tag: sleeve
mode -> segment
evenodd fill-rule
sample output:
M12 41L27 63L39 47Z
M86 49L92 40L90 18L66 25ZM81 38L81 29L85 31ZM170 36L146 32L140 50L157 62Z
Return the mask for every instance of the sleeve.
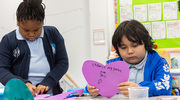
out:
M159 66L154 69L152 70L156 70L151 74L152 81L143 81L140 83L138 84L142 87L149 87L149 96L152 97L150 96L166 95L171 95L172 83L172 76L171 78L170 73L169 66L164 58L162 58L162 63L160 60L159 64L156 64L156 66Z
M8 39L8 36L4 36L1 41L0 44L0 81L4 86L9 80L14 78L19 79L24 82L25 82L25 83L30 81L27 80L22 78L22 77L14 75L11 71L12 70L18 70L16 69L12 69L13 53L12 55L13 49L12 50L13 46L10 42L10 39Z
M86 84L85 90L88 94L89 92L87 88L87 86Z
M109 63L121 60L121 58L119 57L115 57L117 58L107 60L106 63L109 64Z
M54 56L52 63L53 62L54 62L52 68L52 69L46 76L43 80L43 81L38 84L42 84L50 87L51 88L58 84L59 82L59 81L67 71L68 69L69 64L68 61L68 56L67 54L65 45L64 40L62 36L56 28L53 28L52 34L55 36L51 37L55 40L55 48L54 46L55 52L53 52Z

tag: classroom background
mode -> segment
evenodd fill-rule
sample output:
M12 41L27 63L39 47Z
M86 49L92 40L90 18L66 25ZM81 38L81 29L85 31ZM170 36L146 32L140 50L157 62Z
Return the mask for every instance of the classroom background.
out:
M156 41L155 43L157 46L156 50L161 54L166 57L172 66L171 71L172 75L174 75L178 83L180 83L179 79L180 71L180 41L180 35L175 33L179 32L180 26L180 14L178 10L178 0L122 0L43 0L43 2L46 6L45 12L45 16L44 25L51 25L57 27L60 32L64 38L67 51L69 59L69 69L67 73L60 81L62 87L66 90L70 88L78 87L82 88L86 86L87 84L82 73L82 68L84 61L89 60L94 60L106 65L106 60L110 58L115 56L111 43L111 38L114 31L118 24L122 21L128 19L136 19L142 22L146 27L152 36ZM3 36L16 28L16 10L19 4L23 0L0 0L0 13L1 11L0 20L0 41ZM167 14L164 11L165 7L162 6L167 3L166 7L170 7L174 9L166 9ZM158 30L157 25L165 27L160 28L163 30ZM167 24L168 22L171 28L167 28ZM174 84L176 85L180 87L180 84ZM124 6L120 4L123 2ZM171 30L175 31L173 34ZM150 7L153 10L149 10ZM158 13L153 15L152 13ZM154 24L156 26L152 28ZM173 23L175 20L176 24ZM139 19L139 17L143 17ZM170 12L175 11L172 13Z
M64 38L67 51L69 59L69 65L68 76L80 87L85 87L87 84L82 73L82 68L84 61L89 60L95 60L100 62L104 64L109 54L109 48L110 40L108 40L110 32L112 35L115 28L114 21L114 1L112 0L43 0L43 2L46 6L45 13L45 19L44 24L47 25L51 25L57 27L60 32ZM0 0L0 10L1 14L0 19L0 39L6 34L11 31L15 29L16 29L16 10L18 6L18 4L23 0ZM93 32L102 32L104 41L99 43L94 44L93 39ZM67 83L71 85L71 82ZM64 82L63 80L62 84L62 86ZM69 80L64 79L67 81Z

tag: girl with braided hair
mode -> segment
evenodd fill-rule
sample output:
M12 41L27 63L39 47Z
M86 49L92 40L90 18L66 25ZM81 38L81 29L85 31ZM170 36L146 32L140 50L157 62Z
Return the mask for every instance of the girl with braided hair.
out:
M17 29L5 35L2 39L0 45L0 81L4 86L11 79L15 78L19 79L25 83L35 97L35 94L41 94L46 93L51 94L58 94L64 92L60 86L59 81L62 77L68 70L68 58L65 46L63 37L55 27L51 26L43 26L44 22L45 12L45 6L42 2L42 0L23 0L18 7L16 12L17 20Z

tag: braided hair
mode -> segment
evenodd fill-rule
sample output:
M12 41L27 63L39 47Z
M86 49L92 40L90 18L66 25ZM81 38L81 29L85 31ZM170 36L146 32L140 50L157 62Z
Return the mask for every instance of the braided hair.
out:
M22 22L28 20L36 20L42 22L43 22L45 15L45 6L42 2L42 0L23 0L23 2L21 2L17 9L16 13L17 19L18 22Z

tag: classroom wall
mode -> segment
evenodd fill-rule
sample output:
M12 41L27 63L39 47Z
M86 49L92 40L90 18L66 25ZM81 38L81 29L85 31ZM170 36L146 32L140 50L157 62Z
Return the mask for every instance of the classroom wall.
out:
M111 38L113 33L115 29L115 25L114 10L114 1L112 0L89 0L90 10L90 25L91 43L91 55L92 59L99 62L105 65L108 58L110 52L111 42ZM96 30L104 30L105 39L105 43L103 44L94 44L94 32L96 32Z
M45 3L47 7L46 12L46 17L45 24L48 25L52 25L56 26L64 37L68 55L69 59L69 69L67 73L71 76L71 77L80 87L84 87L86 84L86 82L82 74L82 70L81 72L82 66L84 61L89 59L91 58L90 43L89 23L89 8L88 1L84 0L53 0L53 2L49 0L44 0L44 4Z
M85 60L95 60L104 64L105 64L106 61L109 54L109 46L111 45L110 40L111 42L111 36L114 30L114 7L113 0L43 0L46 6L46 13L45 22L44 20L45 25L52 25L58 28L58 29L64 38L67 51L69 59L69 68L68 73L71 77L77 84L79 87L83 87L87 85L87 83L83 76L82 71L82 66ZM0 13L1 11L0 20L0 39L6 34L11 31L15 29L16 29L16 10L19 4L19 3L24 0L0 0ZM105 34L105 44L103 45L94 45L93 42L93 30L95 29L103 29Z

